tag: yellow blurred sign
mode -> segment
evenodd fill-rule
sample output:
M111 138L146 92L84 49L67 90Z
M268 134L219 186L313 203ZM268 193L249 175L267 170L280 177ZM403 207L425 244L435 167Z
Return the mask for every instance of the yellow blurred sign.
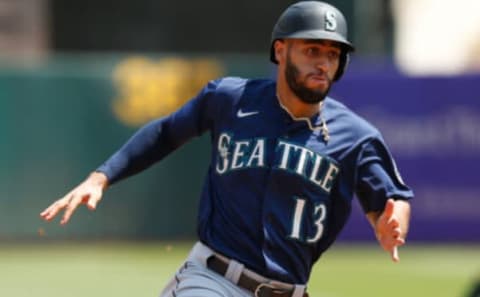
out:
M125 59L116 66L113 72L113 79L118 94L112 106L114 113L119 120L129 126L139 126L149 121L169 114L175 111L187 101L196 95L207 82L222 75L224 67L215 59L187 59L174 57L164 58L157 61L138 56Z

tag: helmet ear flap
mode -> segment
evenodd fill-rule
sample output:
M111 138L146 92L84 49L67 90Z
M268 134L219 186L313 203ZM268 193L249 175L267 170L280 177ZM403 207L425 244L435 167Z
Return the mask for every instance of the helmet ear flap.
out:
M342 76L348 66L350 60L350 56L347 50L342 50L342 52L340 56L339 65L339 66L334 78L334 81L338 81Z

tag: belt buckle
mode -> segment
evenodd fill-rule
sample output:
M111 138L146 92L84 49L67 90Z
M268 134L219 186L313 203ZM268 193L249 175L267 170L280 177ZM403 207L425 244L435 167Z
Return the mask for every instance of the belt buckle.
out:
M273 284L267 283L261 283L255 288L254 295L256 297L271 297L278 293L284 293L287 292L280 289L276 290L275 286ZM264 289L271 289L270 294L263 295Z

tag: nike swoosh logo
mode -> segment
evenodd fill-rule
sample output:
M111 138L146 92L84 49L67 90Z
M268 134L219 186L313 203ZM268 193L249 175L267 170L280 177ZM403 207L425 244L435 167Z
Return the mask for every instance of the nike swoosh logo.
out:
M240 108L237 113L237 117L240 118L251 116L259 113L259 111L243 112Z

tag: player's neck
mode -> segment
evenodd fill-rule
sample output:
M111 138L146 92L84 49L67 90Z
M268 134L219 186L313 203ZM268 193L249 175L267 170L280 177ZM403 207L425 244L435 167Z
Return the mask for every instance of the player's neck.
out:
M318 113L320 107L320 103L316 104L308 104L299 99L290 89L286 84L277 83L277 98L282 106L288 110L290 114L298 118L307 117L309 118Z

